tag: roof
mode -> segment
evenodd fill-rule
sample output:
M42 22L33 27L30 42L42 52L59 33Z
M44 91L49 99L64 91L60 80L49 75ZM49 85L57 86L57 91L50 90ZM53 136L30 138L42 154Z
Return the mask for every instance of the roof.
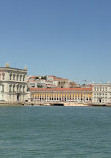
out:
M23 69L10 67L0 67L0 70L13 70L11 69L16 70L28 71L26 70L28 69Z
M53 81L68 81L68 79L66 79L59 77L51 75L46 76L49 77L53 77Z
M38 88L32 87L31 86L30 91L92 91L92 88Z
M30 80L30 78L36 78L36 76L28 76Z

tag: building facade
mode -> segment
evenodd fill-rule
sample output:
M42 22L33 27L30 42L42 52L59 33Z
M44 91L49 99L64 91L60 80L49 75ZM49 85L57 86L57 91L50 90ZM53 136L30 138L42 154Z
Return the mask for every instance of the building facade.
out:
M13 68L9 67L9 63L8 65L7 63L5 67L0 67L0 100L3 100L7 102L24 101L25 101L26 97L27 87L27 68L23 69Z
M92 98L92 88L49 88L45 89L41 88L37 88L31 87L30 89L31 97L31 101L48 101L46 102L53 101L66 101L79 102L83 102L83 103L87 102L91 102Z
M109 83L105 84L93 84L92 87L92 103L99 104L106 104L111 103L111 84Z

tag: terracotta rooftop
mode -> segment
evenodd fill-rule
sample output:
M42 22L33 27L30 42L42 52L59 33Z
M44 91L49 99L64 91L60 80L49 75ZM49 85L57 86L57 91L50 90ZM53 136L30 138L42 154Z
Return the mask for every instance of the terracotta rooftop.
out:
M29 78L36 78L36 76L29 76Z
M32 87L31 86L30 91L92 91L92 88L38 88Z

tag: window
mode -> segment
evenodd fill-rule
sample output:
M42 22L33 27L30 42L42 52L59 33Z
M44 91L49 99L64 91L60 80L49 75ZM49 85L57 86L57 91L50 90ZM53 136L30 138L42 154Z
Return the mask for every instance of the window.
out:
M19 75L17 73L17 80L18 82Z
M2 85L2 92L4 92L4 85Z
M9 92L11 92L11 85L9 85Z
M10 74L10 79L11 81L12 74Z
M15 80L15 74L13 74L13 80Z
M25 74L23 77L23 82L25 79Z
M19 85L17 85L17 93L19 90Z
M23 86L23 93L25 90L25 86ZM45 96L46 98L46 95Z
M22 78L22 75L20 75L20 82Z
M5 80L5 74L2 74L2 79Z
M22 87L20 84L20 92Z
M13 92L15 92L15 85L13 85Z

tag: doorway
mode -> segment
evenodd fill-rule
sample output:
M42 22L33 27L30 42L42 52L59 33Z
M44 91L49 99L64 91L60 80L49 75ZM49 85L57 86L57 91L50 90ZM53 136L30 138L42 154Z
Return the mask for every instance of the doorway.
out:
M99 99L99 103L101 103L101 99Z
M20 94L18 93L17 93L17 100L18 102L20 98Z

